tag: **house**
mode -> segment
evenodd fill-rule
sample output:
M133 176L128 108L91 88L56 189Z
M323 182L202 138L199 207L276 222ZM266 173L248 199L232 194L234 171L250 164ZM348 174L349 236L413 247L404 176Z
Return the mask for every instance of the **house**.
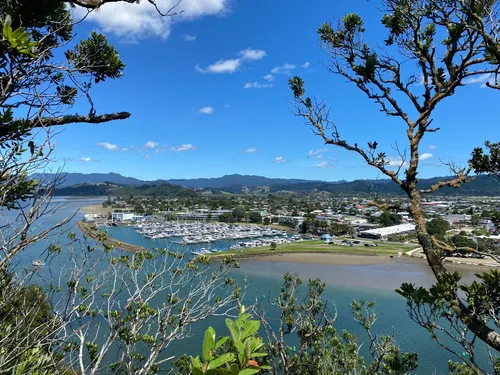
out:
M99 216L100 215L94 214L85 214L83 220L85 222L94 222Z
M112 213L112 220L118 222L128 221L133 220L134 216L137 216L133 213L129 212L116 212Z

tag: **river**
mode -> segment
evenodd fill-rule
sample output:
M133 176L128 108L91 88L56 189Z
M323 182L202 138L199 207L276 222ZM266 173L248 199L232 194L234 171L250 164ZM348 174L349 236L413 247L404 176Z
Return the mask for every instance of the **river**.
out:
M349 305L352 299L371 301L376 301L376 312L378 317L375 330L383 334L390 334L394 332L398 343L403 350L419 352L419 367L416 374L446 374L448 359L457 360L433 341L425 330L408 318L405 300L393 291L405 281L428 287L433 281L433 275L424 263L399 261L393 263L372 265L338 266L315 264L300 264L281 262L272 262L260 259L240 261L240 268L234 271L234 276L239 280L247 279L246 300L251 303L267 294L276 295L281 285L283 273L290 272L298 274L302 279L319 278L327 283L327 297L330 302L335 304L338 314L337 327L360 333L360 342L365 339L356 323L350 318ZM101 201L100 199L66 199L58 197L54 199L54 204L63 204L57 212L44 218L39 224L40 228L52 225L64 218L75 214L65 232L72 231L78 232L75 222L84 216L81 207ZM128 227L109 228L109 234L117 239L148 248L154 247L163 248L172 245L164 239L153 240L144 237ZM206 326L193 329L194 338L178 342L174 348L169 348L169 355L178 355L183 353L196 354L201 351L202 333ZM26 250L17 257L18 267L31 264L31 260L43 258L41 254L49 243L57 238L49 238ZM54 259L50 264L40 270L36 281L47 285L53 276L52 271L67 267L67 258L63 255ZM215 317L208 322L218 331L225 335L223 319ZM475 276L472 270L462 271L465 280L470 280ZM478 353L479 359L486 361L487 353L485 348ZM4 213L5 219L13 219L14 212ZM194 246L186 246L184 251L189 252ZM224 242L219 248L228 245Z

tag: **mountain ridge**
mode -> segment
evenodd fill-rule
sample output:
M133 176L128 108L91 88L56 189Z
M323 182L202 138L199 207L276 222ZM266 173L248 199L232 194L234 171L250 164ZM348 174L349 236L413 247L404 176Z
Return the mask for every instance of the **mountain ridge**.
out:
M146 181L132 177L128 177L115 173L96 173L92 174L72 173L65 173L62 183L58 187L59 192L72 190L67 187L86 185L96 185L109 183L119 185L123 187L133 187L169 185L180 186L190 189L198 189L211 190L215 193L219 192L238 193L258 193L267 192L271 193L290 192L308 194L321 191L342 195L349 195L373 193L398 195L403 194L402 190L389 179L375 180L369 180L339 181L331 182L315 180L272 178L260 176L233 174L216 178L178 179ZM500 182L486 176L479 176L471 182L463 185L460 189L456 189L447 187L439 190L440 195L500 195ZM420 179L420 185L422 189L426 189L437 182L450 179L453 177L436 177L428 179ZM52 181L55 174L38 174L30 177Z

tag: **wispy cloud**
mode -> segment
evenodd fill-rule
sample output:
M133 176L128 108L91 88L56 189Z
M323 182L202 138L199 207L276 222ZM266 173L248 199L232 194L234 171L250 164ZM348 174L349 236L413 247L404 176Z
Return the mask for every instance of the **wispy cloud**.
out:
M152 37L164 39L168 38L171 32L173 22L165 18L158 15L154 5L149 1L133 2L123 2L107 3L100 7L98 11L88 13L87 9L77 6L73 11L75 20L79 20L86 16L85 22L91 22L98 25L98 28L106 34L113 34L126 40L135 41ZM159 0L154 3L164 12L173 7L178 5L175 9L178 15L175 16L175 23L192 20L207 16L222 14L227 11L231 0L187 0L179 3L178 0Z
M296 66L292 64L285 63L284 65L275 67L271 71L271 73L276 74L290 74L292 70L296 68Z
M205 114L212 114L216 111L215 110L214 108L210 106L208 106L201 108L199 111L200 113Z
M323 149L313 150L309 150L308 153L308 158L310 158L314 156L316 156L325 152L328 152L328 149L326 148L321 148Z
M116 151L120 150L119 146L118 145L107 142L101 142L97 144L97 145L111 151Z
M404 161L400 158L402 157L397 157L389 156L389 157L386 161L387 165L392 167L407 166L408 164L408 162L402 162Z
M286 162L285 158L283 156L279 156L274 159L273 160L274 164L275 163L281 164Z
M274 81L274 76L272 74L268 74L263 77L266 81L270 82Z
M252 147L253 148L249 148L244 151L245 153L250 154L254 153L258 150L256 148Z
M248 82L242 87L246 89L252 88L257 89L267 88L270 88L274 86L273 84L260 83L256 81L254 82Z
M245 60L259 60L265 57L267 53L263 50L257 49L253 49L249 47L249 48L246 49L239 52L240 59Z
M184 40L188 42L192 42L196 40L198 36L189 34L184 34L183 37Z
M481 74L483 75L472 76L465 79L463 81L464 84L469 84L484 83L488 81L491 77L491 74Z
M149 141L145 143L144 147L147 148L152 149L157 147L158 145L159 147L159 143L154 141Z
M78 158L68 157L63 159L66 162L80 162L85 163L94 162L99 163L102 161L100 160L96 160L89 157L82 157Z
M432 149L433 150L437 148L437 146L435 145L429 145L429 149Z
M182 144L182 145L174 147L173 146L170 150L174 152L182 152L186 151L195 150L196 148L194 145L190 144Z
M332 168L335 166L330 163L326 161L323 161L319 163L316 166L319 168Z
M201 73L211 73L216 74L233 73L246 61L254 61L259 60L266 56L266 52L263 50L248 48L237 53L239 57L234 59L221 59L205 68L202 68L199 64L195 66L195 70Z
M310 62L306 62L301 66L305 69L306 69L310 67Z
M427 160L433 158L433 154L431 153L424 153L419 156L419 160Z

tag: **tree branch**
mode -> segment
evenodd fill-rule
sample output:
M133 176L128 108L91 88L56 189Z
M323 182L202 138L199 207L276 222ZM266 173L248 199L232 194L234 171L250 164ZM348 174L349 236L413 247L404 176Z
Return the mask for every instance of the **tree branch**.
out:
M128 112L117 112L119 113L114 113L95 116L82 116L77 114L73 115L67 115L59 117L48 117L39 119L31 120L31 127L35 128L39 128L53 126L58 126L75 123L88 123L95 124L117 120L123 120L129 118L131 114Z

